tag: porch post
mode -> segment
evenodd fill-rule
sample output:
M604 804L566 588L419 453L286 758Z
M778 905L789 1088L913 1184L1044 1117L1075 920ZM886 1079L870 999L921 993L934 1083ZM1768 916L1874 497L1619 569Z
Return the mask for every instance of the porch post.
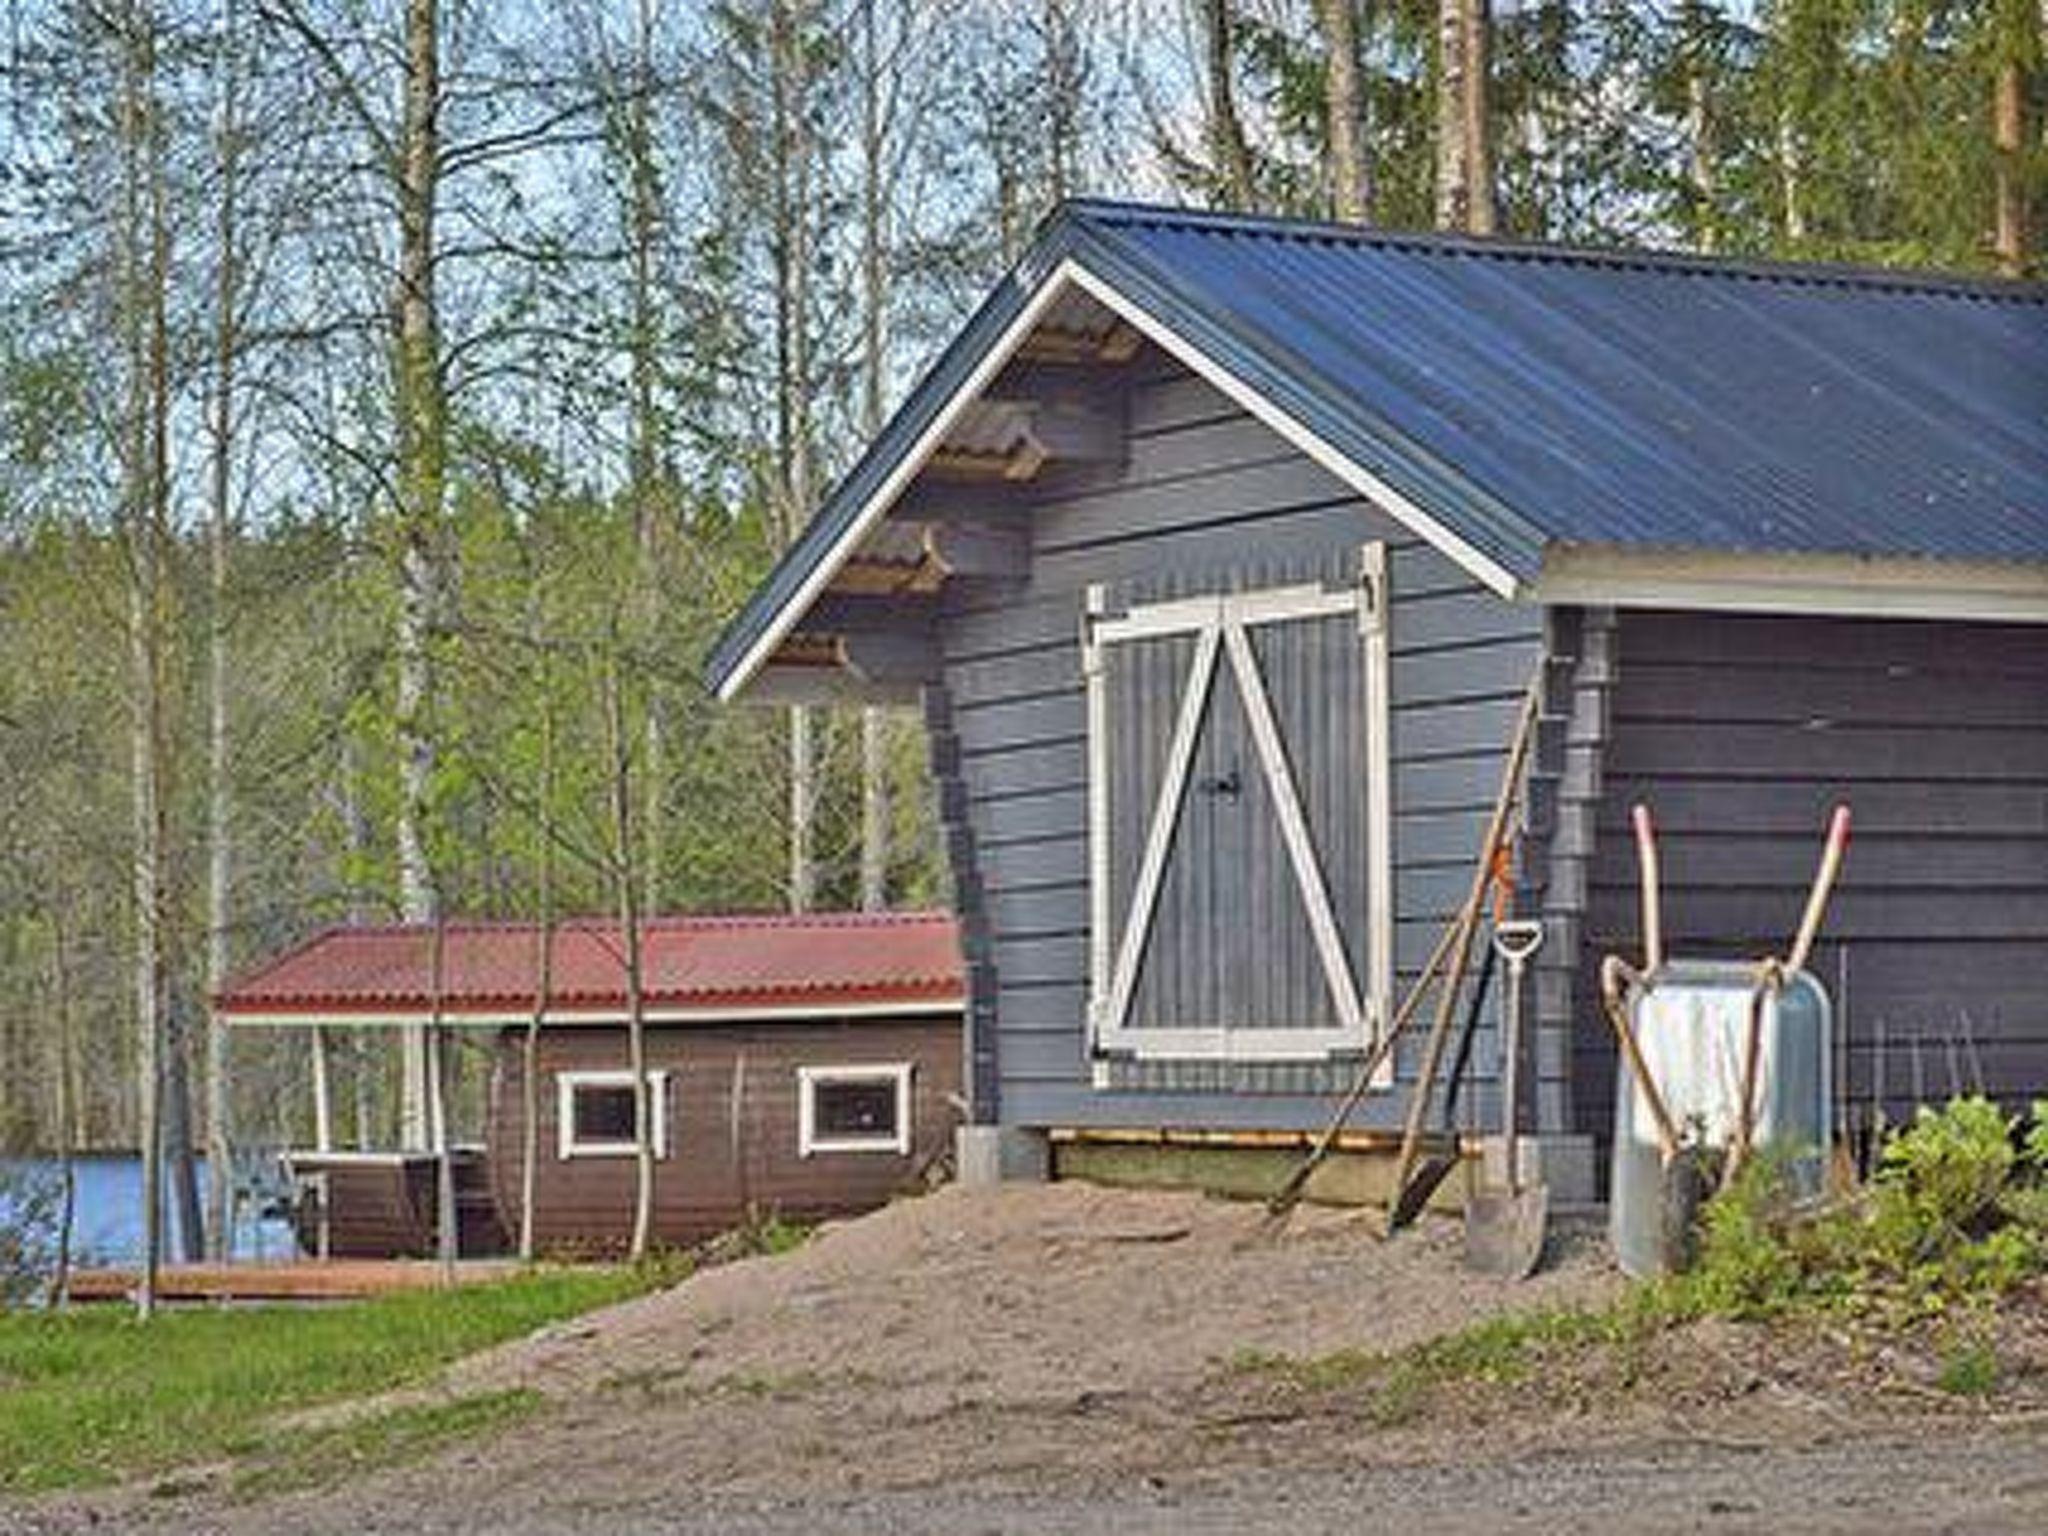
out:
M312 1036L312 1079L315 1127L315 1150L324 1153L333 1150L332 1112L329 1073L329 1042L326 1027L315 1025Z

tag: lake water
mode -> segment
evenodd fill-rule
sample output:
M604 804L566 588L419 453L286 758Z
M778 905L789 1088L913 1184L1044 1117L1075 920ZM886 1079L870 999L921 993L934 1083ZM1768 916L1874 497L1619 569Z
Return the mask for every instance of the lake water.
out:
M76 1183L74 1250L80 1263L112 1264L137 1262L141 1258L143 1239L140 1157L133 1154L82 1154L74 1160ZM236 1259L289 1257L293 1252L293 1236L288 1222L245 1211L237 1224L233 1249ZM61 1165L53 1158L0 1158L0 1169L11 1174L56 1180ZM204 1207L207 1172L205 1159L197 1159ZM166 1259L176 1256L170 1242L171 1222L166 1223Z

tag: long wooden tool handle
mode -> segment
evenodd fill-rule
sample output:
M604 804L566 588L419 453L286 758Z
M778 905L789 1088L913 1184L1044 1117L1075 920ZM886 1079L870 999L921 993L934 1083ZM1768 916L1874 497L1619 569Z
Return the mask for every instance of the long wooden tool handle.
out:
M1285 1183L1267 1200L1268 1213L1279 1216L1289 1209L1314 1172L1323 1161L1413 1017L1446 956L1456 933L1448 927L1439 937L1434 950L1386 1030L1361 1065L1347 1093L1312 1146Z
M1677 1155L1680 1143L1678 1128L1642 1054L1626 1012L1623 993L1629 979L1629 968L1619 956L1608 956L1602 965L1600 982L1603 1010L1613 1029L1630 1073L1640 1088L1650 1110L1664 1160L1668 1163Z
M1390 1217L1419 1155L1428 1101L1454 1014L1457 998L1495 864L1515 804L1541 704L1544 667L1540 662L1526 693L1468 896L1459 914L1454 941L1438 999L1438 1007L1418 1079L1413 1086L1388 1206Z
M1786 966L1787 971L1797 971L1804 968L1817 938L1823 917L1845 855L1851 828L1851 813L1848 805L1838 805L1832 813L1821 863Z
M1660 862L1652 814L1646 805L1638 804L1632 810L1632 822L1638 855L1641 889L1641 915L1646 973L1653 974L1662 967L1664 954L1663 945Z

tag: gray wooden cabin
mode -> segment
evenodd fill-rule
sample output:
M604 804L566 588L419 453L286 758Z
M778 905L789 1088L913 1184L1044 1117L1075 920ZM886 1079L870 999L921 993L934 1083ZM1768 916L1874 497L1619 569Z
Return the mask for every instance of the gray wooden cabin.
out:
M1853 805L1858 832L1816 962L1849 1022L1837 1077L1848 1100L1905 1103L1978 1082L2009 1098L2048 1088L2048 383L2048 289L1912 275L1577 251L1081 202L1065 207L954 342L722 637L708 671L725 699L919 702L928 724L969 968L971 1113L979 1124L1040 1130L1294 1131L1319 1125L1465 890L1520 696L1540 671L1543 709L1516 863L1519 908L1548 924L1535 1000L1533 1129L1563 1153L1583 1151L1611 1117L1613 1056L1591 983L1601 953L1636 948L1630 803L1650 802L1665 833L1668 927L1674 952L1782 953L1835 800ZM1422 1030L1355 1123L1398 1125ZM1494 1124L1492 1033L1480 1038L1468 1123Z

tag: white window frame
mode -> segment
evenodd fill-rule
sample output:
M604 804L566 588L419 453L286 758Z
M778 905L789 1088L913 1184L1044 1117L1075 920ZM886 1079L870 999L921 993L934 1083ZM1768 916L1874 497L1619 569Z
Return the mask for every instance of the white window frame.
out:
M575 1132L574 1103L577 1090L584 1088L633 1088L635 1075L628 1069L575 1069L557 1072L558 1159L630 1157L637 1155L637 1140L599 1141L578 1139ZM645 1074L652 1117L652 1147L655 1158L666 1159L669 1155L668 1070L651 1068Z
M1090 586L1081 630L1088 734L1088 829L1090 874L1089 1029L1092 1052L1129 1054L1140 1058L1263 1061L1319 1059L1372 1047L1386 1027L1393 987L1393 880L1390 724L1390 658L1385 545L1377 542L1362 547L1357 583L1337 589L1319 583L1165 600L1110 614L1106 588ZM1210 692L1224 666L1236 681L1339 1022L1332 1028L1269 1027L1141 1028L1127 1022L1182 799L1186 792ZM1355 614L1363 654L1365 799L1369 853L1363 987L1351 966L1248 633L1256 625ZM1111 890L1111 825L1121 809L1111 805L1108 690L1103 650L1116 642L1196 635L1196 654L1187 672L1158 801L1140 813L1151 818L1124 928L1115 932ZM1374 1082L1392 1081L1384 1068Z
M806 1158L819 1154L872 1153L901 1156L911 1152L914 1062L854 1063L798 1067L799 1155ZM893 1083L896 1095L896 1132L892 1139L821 1136L817 1130L815 1093L821 1087L847 1083L876 1083Z

